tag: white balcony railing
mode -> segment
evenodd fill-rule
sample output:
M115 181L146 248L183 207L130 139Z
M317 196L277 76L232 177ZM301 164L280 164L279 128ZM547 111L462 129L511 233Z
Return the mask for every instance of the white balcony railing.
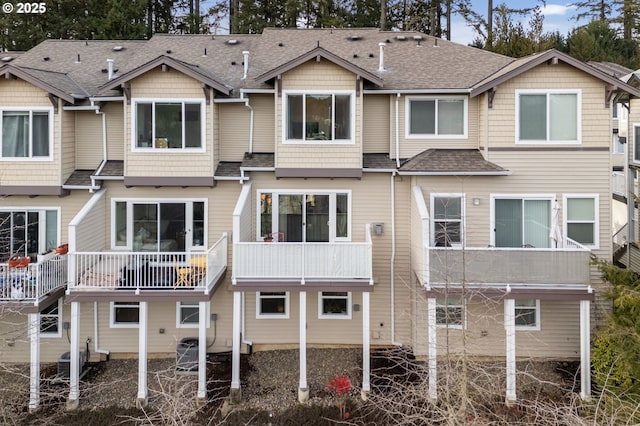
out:
M372 278L372 248L370 242L353 243L287 243L240 242L234 244L233 269L234 279L268 280L278 279L302 281L312 279L322 280L357 279L368 280Z
M69 254L75 267L72 281L69 285L69 291L134 290L138 293L142 290L199 290L208 293L225 271L227 266L227 234L225 233L208 251L174 252L73 252Z
M34 302L45 296L54 290L65 285L67 278L67 256L58 255L54 253L43 255L38 257L38 262L30 264L26 267L17 268L11 267L6 263L0 263L0 301L19 301Z
M626 196L626 181L624 172L620 172L614 171L612 174L612 192L617 195Z

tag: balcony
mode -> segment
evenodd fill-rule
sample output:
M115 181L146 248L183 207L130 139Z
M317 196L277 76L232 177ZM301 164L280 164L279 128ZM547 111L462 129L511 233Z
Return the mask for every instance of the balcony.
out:
M621 196L626 198L626 177L624 172L620 172L614 171L612 174L612 190L613 194Z
M366 242L304 243L274 242L239 242L234 244L233 269L233 283L239 286L248 285L266 285L270 283L301 285L323 285L367 286L372 283L372 247L370 239Z
M74 252L69 253L72 275L68 289L69 294L75 295L74 299L81 299L91 293L102 293L116 290L123 294L163 293L164 297L179 294L183 295L187 292L209 295L225 274L227 266L227 235L226 233L206 251L196 252L124 252L120 251Z
M0 302L15 304L32 304L36 305L45 297L65 287L67 279L67 257L54 253L43 255L39 255L36 263L31 263L25 267L11 267L6 263L0 263Z
M590 284L590 251L582 248L546 249L518 248L478 248L450 249L430 247L428 251L429 267L429 282L433 285L451 283L497 284L501 283L520 284Z

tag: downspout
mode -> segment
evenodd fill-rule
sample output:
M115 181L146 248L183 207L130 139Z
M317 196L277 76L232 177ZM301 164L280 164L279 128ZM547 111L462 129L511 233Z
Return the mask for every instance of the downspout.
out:
M253 343L245 338L246 328L246 312L245 293L246 292L242 291L241 296L242 301L241 304L241 344L245 344L252 348Z
M100 110L100 106L96 106L93 99L91 102L91 106L96 108L95 110L96 114L101 116L102 122L102 135L103 155L103 159L102 163L101 168L106 164L108 155L107 152L107 134L106 121L106 117L105 113ZM96 185L95 182L95 177L91 175L91 183L92 189L89 190L90 193L94 193Z
M395 138L396 150L395 154L396 158L396 165L398 169L400 166L399 143L399 103L400 93L396 93L395 106Z
M249 142L248 153L251 154L253 153L254 126L254 111L252 107L250 106L248 96L246 99L244 93L241 93L240 100L241 98L244 102L246 107L249 109L250 113L250 119L249 138Z
M390 303L391 307L390 311L391 317L391 339L392 345L398 346L402 346L402 343L396 341L395 338L395 277L394 279L395 271L396 241L395 218L395 179L396 171L391 173L390 180L390 192L391 214L391 249L390 272Z
M110 351L106 350L99 349L98 328L98 302L94 300L94 351L95 353L104 354L107 358L108 361L110 355Z

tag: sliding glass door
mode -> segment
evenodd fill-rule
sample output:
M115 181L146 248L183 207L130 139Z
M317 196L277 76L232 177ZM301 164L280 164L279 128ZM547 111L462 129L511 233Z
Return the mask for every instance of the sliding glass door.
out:
M338 239L347 239L349 235L349 193L282 193L266 192L260 194L260 217L259 226L261 239L291 242L328 242Z
M525 247L550 248L551 200L539 199L495 199L495 247Z

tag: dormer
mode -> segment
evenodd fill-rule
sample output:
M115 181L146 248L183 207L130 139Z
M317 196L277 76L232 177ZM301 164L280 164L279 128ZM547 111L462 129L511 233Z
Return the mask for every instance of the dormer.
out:
M276 110L276 177L360 177L362 172L362 94L365 81L378 87L384 83L381 78L349 62L321 47L316 48L256 78L257 83L272 82L277 92Z

